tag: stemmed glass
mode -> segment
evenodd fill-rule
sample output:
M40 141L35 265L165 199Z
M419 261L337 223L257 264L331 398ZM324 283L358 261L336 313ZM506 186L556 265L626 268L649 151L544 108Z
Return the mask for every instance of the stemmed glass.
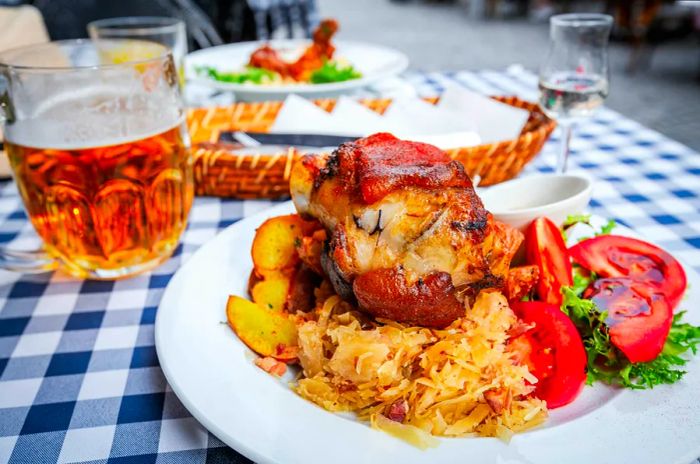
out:
M603 103L608 94L608 61L607 44L613 20L611 16L602 14L565 14L553 16L550 20L550 47L546 60L541 66L539 79L540 99L539 104L546 115L556 120L561 130L560 150L557 162L557 173L564 173L567 168L572 127L577 120L591 116Z

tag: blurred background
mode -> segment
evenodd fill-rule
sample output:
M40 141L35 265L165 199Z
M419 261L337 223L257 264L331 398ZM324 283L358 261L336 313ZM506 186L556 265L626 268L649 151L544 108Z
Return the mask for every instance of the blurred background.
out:
M305 35L323 17L335 17L340 23L339 39L360 40L394 47L409 55L412 71L501 70L518 65L535 73L548 48L548 17L563 12L608 12L616 17L610 51L611 89L607 106L700 151L700 1L648 0L587 1L559 0L123 0L117 2L102 0L0 0L0 5L16 7L25 4L33 5L44 18L48 35L52 39L84 37L86 23L95 19L120 16L177 16L186 21L190 50L222 43L291 35ZM0 48L19 38L29 39L25 28L19 35L0 15Z
M609 12L615 16L616 24L610 44L610 94L605 105L700 151L700 19L700 2L613 1L471 0L448 1L318 0L320 15L341 18L340 38L374 42L398 48L410 56L411 68L426 71L504 69L516 63L536 72L547 50L549 35L548 18L551 14L568 11Z

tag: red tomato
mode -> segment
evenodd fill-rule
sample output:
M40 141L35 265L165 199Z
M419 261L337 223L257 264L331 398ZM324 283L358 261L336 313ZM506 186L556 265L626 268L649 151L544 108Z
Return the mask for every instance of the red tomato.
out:
M527 228L525 242L526 257L528 264L536 264L539 269L539 278L537 286L537 294L542 301L559 306L562 302L561 286L572 286L572 268L568 252L560 230L552 221L545 217L541 217L534 220Z
M647 362L656 358L662 350L672 324L673 314L672 308L664 297L655 287L631 278L618 277L598 279L587 288L583 296L592 300L598 308L607 312L606 323L612 344L621 350L631 362Z
M636 239L622 236L610 235L602 235L581 242L569 249L570 256L577 263L603 277L628 277L651 285L663 293L672 309L678 305L686 289L687 283L685 272L678 261L665 251L649 243Z
M572 402L579 394L585 384L587 358L580 335L572 322L557 306L541 302L516 302L511 304L512 310L526 323L535 326L531 329L511 340L509 346L529 368L531 373L539 379L534 395L545 401L550 409L561 407Z

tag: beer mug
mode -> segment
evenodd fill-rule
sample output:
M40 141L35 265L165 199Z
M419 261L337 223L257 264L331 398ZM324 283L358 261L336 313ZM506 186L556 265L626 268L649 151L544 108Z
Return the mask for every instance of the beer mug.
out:
M192 162L176 68L168 48L152 42L141 42L128 62L112 59L115 50L123 50L125 45L121 40L71 40L24 47L0 53L0 106L4 123L4 142L17 186L30 220L44 244L42 252L20 252L3 249L0 253L0 266L25 272L45 270L60 267L71 274L82 278L112 279L135 274L155 267L172 254L184 229L193 198Z

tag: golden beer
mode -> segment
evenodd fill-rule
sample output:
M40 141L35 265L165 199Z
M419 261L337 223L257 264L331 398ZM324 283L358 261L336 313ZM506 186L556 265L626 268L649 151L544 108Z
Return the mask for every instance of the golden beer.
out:
M136 273L157 265L172 253L184 228L193 197L192 168L187 148L183 124L179 120L176 125L154 134L145 135L133 140L118 140L99 146L81 146L77 144L71 147L32 146L21 141L22 133L40 134L47 128L37 127L33 132L24 127L15 138L12 130L7 133L6 147L18 187L30 219L49 253L59 258L68 271L74 274L110 278ZM44 138L33 136L34 141Z

